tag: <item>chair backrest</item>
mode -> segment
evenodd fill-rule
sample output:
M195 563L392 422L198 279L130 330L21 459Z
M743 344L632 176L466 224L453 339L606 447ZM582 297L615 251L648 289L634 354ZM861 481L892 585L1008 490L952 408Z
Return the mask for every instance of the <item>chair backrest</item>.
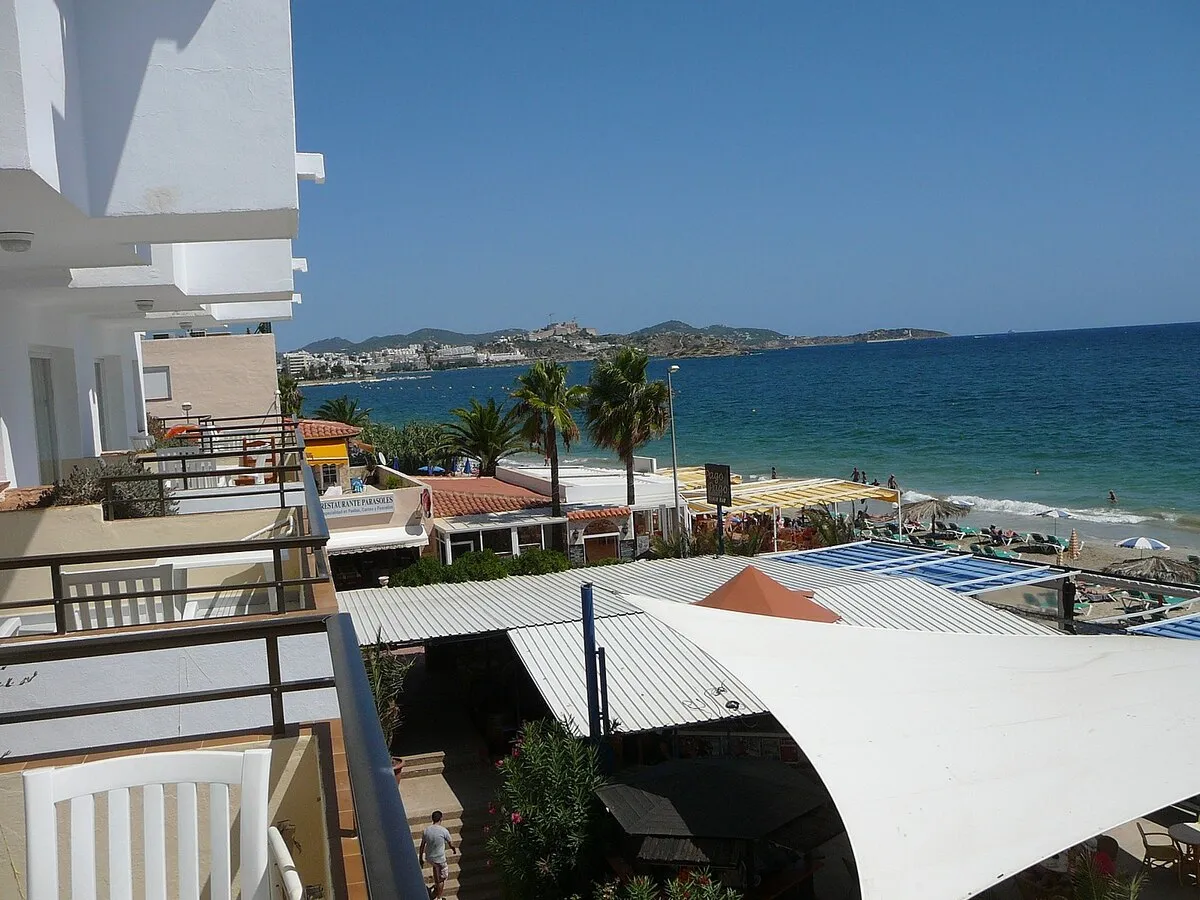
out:
M66 597L78 600L68 605L73 630L82 630L177 621L183 618L183 596L171 593L183 576L183 572L177 573L171 563L154 566L99 570L62 574ZM160 592L158 596L124 599L113 595L152 592Z
M268 802L271 750L258 749L240 752L197 750L127 756L66 767L41 769L23 772L26 843L27 900L59 900L59 879L57 802L70 801L70 874L72 900L95 900L97 895L95 795L106 793L109 896L112 900L132 900L134 895L130 803L130 787L142 787L144 896L149 900L178 896L182 900L200 900L201 884L197 785L208 784L211 863L208 879L211 900L233 900L230 832L229 785L241 786L239 822L241 900L269 900L268 859ZM178 891L168 891L167 879L164 785L177 785Z
M278 828L273 826L268 829L268 839L270 859L270 884L271 900L303 900L305 891L302 881L296 869L288 847Z

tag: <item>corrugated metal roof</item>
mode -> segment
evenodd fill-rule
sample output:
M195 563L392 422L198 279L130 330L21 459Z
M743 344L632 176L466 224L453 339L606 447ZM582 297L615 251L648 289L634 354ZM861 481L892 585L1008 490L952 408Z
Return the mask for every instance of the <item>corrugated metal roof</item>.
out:
M694 645L652 617L639 613L596 619L597 646L605 647L610 717L619 731L635 732L762 713L768 710L748 688ZM509 630L509 638L548 706L559 718L569 718L585 731L588 722L581 622L577 621ZM737 700L738 709L730 710L725 705Z
M1128 629L1128 632L1140 634L1191 640L1200 640L1200 614L1191 615L1138 626Z
M413 643L434 638L469 635L580 619L580 584L594 582L597 616L622 615L636 611L617 596L637 594L685 602L699 601L751 563L787 587L814 591L816 602L840 614L848 625L942 632L1001 634L1057 634L1045 625L914 579L838 570L772 558L726 557L644 561L537 576L517 576L495 581L410 588L368 589L338 593L340 607L352 615L360 640L372 640L378 628L389 642Z

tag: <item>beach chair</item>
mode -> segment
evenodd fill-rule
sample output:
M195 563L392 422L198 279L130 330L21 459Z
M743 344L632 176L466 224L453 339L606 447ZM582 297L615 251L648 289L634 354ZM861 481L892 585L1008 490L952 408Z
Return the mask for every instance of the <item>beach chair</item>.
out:
M995 558L1005 560L1021 560L1020 553L999 550L989 546L985 550L985 555Z

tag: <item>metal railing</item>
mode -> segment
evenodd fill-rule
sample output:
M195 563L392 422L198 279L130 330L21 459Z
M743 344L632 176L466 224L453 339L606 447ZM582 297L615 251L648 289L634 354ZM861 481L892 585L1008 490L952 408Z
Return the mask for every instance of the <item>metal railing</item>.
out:
M297 425L294 419L276 414L231 417L225 416L199 415L161 418L157 420L168 429L178 426L191 427L195 429L188 435L202 440L223 438L228 439L260 439L275 436L285 445L297 435Z
M48 663L236 642L263 641L269 675L264 682L204 690L0 712L0 726L15 725L259 697L270 697L273 735L284 736L289 724L283 700L287 695L333 688L336 693L368 896L382 900L427 900L428 894L412 842L407 814L400 796L350 615L312 615L287 621L227 622L147 633L98 634L86 640L62 640L29 645L0 645L0 666ZM326 632L333 676L284 679L281 674L278 638ZM223 737L219 731L185 735L188 739ZM339 852L338 833L328 834L331 851Z
M328 620L328 638L335 680L360 843L369 896L380 898L428 898L423 874L413 848L407 814L397 786L390 753L379 725L377 709L364 667L357 637L349 614L341 613Z
M116 620L117 625L163 625L165 620L183 619L166 615L166 604L211 595L215 602L235 591L248 599L262 592L269 598L270 613L277 613L315 608L313 586L330 581L329 563L324 550L329 534L311 468L303 462L299 467L304 489L304 506L290 510L298 535L127 548L91 550L0 558L0 572L48 570L51 589L51 596L0 602L0 616L27 610L53 609L54 635L98 630L116 626L69 627L69 611L92 603L105 605L104 616ZM103 568L113 563L210 556L230 555L232 563L247 567L245 553L269 551L271 568L264 579L234 583L222 579L218 584L187 586L164 583L151 589L98 591L73 595L68 593L67 576L90 575L96 585L118 581L142 581L140 570L115 570ZM298 551L298 574L286 575L284 553ZM164 606L162 614L140 613L143 603L148 611L157 600ZM211 604L208 619L229 617L225 615L211 615ZM102 566L96 569L79 571L86 566ZM186 561L180 568L187 571Z

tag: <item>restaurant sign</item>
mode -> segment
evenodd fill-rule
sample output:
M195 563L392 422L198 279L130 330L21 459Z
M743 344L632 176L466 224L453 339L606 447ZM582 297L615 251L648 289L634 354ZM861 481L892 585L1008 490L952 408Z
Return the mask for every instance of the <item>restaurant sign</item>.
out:
M705 464L706 503L726 507L732 505L731 482L731 466L718 464Z
M395 507L395 498L393 493L364 493L321 498L322 509L326 518L377 515L392 515Z

